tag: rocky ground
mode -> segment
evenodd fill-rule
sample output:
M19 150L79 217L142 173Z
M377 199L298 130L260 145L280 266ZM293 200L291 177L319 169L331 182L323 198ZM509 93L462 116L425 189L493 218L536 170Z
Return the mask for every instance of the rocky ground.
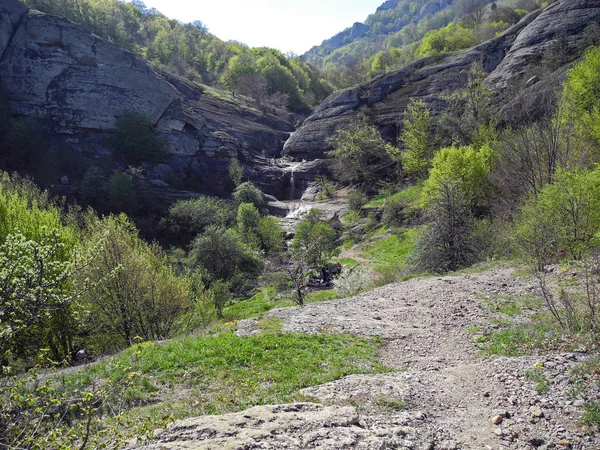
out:
M584 353L553 354L534 357L480 357L471 331L475 327L489 328L491 320L500 316L486 307L485 297L524 295L534 288L528 279L516 277L511 268L497 268L481 273L455 276L419 278L377 289L355 297L274 311L270 314L283 320L284 332L339 332L381 337L384 342L380 355L381 361L395 371L391 373L367 375L352 375L327 384L302 390L310 403L257 407L239 413L191 419L175 423L168 432L157 432L153 449L277 449L282 448L361 449L548 449L553 448L600 449L600 439L591 434L580 421L585 400L574 395L571 370L590 356ZM253 321L239 323L240 334L253 332ZM543 374L544 388L539 388L539 380L531 376L533 372Z

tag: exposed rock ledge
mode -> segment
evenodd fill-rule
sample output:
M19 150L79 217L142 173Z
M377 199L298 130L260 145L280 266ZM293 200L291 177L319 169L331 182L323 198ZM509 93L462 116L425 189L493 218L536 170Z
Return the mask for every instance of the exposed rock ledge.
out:
M550 46L557 45L562 53L561 57L572 61L581 56L589 38L585 32L587 25L600 22L600 2L592 0L555 0L542 10L531 13L501 35L469 50L457 53L428 57L416 61L397 70L375 78L363 84L337 92L328 97L294 134L285 145L284 153L312 158L321 155L330 147L325 140L356 117L361 112L391 140L397 136L403 120L403 115L410 98L422 99L434 116L441 114L446 106L443 96L466 86L468 70L473 63L479 62L487 73L487 84L497 95L497 105L498 109L510 102L514 104L522 103L521 107L508 109L501 115L508 121L520 122L524 117L536 117L543 113L546 102L560 86L565 71L559 69L556 76L542 77L541 81L530 86L525 86L525 82L539 70L544 53ZM522 93L515 98L516 90Z

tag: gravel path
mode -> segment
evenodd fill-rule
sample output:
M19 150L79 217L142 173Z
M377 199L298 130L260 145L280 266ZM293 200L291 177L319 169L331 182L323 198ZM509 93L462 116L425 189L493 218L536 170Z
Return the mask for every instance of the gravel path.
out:
M521 296L535 289L530 280L515 277L511 268L497 268L480 273L455 276L418 278L402 283L386 286L351 298L271 311L270 315L282 319L284 332L297 333L341 332L367 336L380 336L385 342L380 352L381 362L396 370L392 373L348 376L336 381L302 390L308 398L319 402L253 408L245 412L214 417L207 416L177 423L151 449L277 449L281 448L445 450L466 449L570 449L587 450L600 449L600 440L589 433L581 422L585 400L566 394L572 388L571 369L590 356L582 353L545 355L540 357L484 358L477 355L478 349L468 328L476 326L489 330L492 318L507 318L490 310L483 299L498 296ZM545 389L536 390L537 383L526 372L537 366L546 380ZM256 324L251 319L237 323L240 334L252 333Z

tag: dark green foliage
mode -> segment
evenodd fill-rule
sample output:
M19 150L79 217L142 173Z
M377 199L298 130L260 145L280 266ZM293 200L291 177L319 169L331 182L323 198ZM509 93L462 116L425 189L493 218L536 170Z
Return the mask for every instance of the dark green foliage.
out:
M353 211L360 212L362 207L366 204L367 200L363 192L355 189L348 192L347 197L349 205L350 210Z
M218 226L225 226L229 219L230 214L225 204L220 200L210 197L201 196L195 199L185 200L179 200L170 208L168 217L166 219L167 233L170 238L182 245L187 245L198 235L202 233L211 225Z
M88 205L100 210L103 210L107 203L108 189L108 180L104 171L99 166L92 166L86 171L81 184L81 192L82 200Z
M254 205L259 211L263 209L264 203L263 196L262 192L249 181L242 183L235 189L233 196L235 201L237 205L244 203L250 203Z
M209 226L204 233L196 238L191 245L190 258L194 267L199 268L207 273L209 280L229 280L238 274L256 275L260 270L260 261L251 249L243 243L235 231L213 226Z
M395 149L384 141L378 130L373 126L361 123L353 123L346 128L338 130L335 136L328 139L328 143L333 146L333 150L329 151L328 156L332 157L332 168L337 180L346 183L356 183L361 184L373 182L380 176L380 172L390 166L392 162L390 155L395 153Z
M429 205L427 213L429 224L417 245L415 257L417 267L422 271L441 272L454 271L472 264L479 260L480 246L473 235L475 221L469 207L468 197L458 184L446 181L439 185L437 194Z
M108 204L111 211L116 212L124 212L130 214L134 214L140 209L139 200L136 188L136 183L133 177L126 173L116 170L109 180L106 186L106 190L108 195Z
M31 173L35 167L39 164L46 146L42 134L39 130L33 133L28 123L23 119L16 119L12 117L9 110L0 101L0 156L3 165L6 169L25 171Z
M127 111L117 118L117 133L112 142L115 153L122 156L129 163L136 164L142 162L161 162L165 160L168 155L164 149L163 143L155 136L152 123L145 117L132 111Z

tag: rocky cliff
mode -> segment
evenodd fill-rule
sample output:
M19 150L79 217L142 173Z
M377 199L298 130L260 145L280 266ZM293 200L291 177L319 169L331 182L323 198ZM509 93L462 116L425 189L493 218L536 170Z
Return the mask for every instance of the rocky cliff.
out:
M402 123L404 111L411 97L421 99L436 117L446 108L444 96L467 85L469 68L475 63L480 63L487 75L486 82L495 95L500 116L508 122L518 122L544 113L543 107L560 86L568 64L581 56L584 50L596 37L592 28L600 23L600 2L592 0L555 0L546 7L527 16L519 23L496 38L463 52L424 58L358 86L336 92L323 102L286 144L284 153L310 158L318 157L329 148L326 139L361 113L380 129L384 135L391 138L396 136ZM556 54L554 65L548 64L548 53Z
M132 110L149 118L156 127L157 134L165 143L170 156L166 164L145 166L149 177L158 180L155 184L168 190L166 184L176 180L179 187L214 194L225 194L232 189L226 173L230 158L239 158L245 167L245 174L268 192L281 196L287 183L285 172L267 162L269 158L279 153L293 126L285 120L260 110L251 99L219 91L154 70L136 56L66 20L27 9L16 0L2 0L0 7L0 95L14 115L33 121L46 132L51 147L60 152L75 152L87 160L115 166L107 139L115 130L116 118L125 111ZM71 180L81 179L82 173L66 173Z

